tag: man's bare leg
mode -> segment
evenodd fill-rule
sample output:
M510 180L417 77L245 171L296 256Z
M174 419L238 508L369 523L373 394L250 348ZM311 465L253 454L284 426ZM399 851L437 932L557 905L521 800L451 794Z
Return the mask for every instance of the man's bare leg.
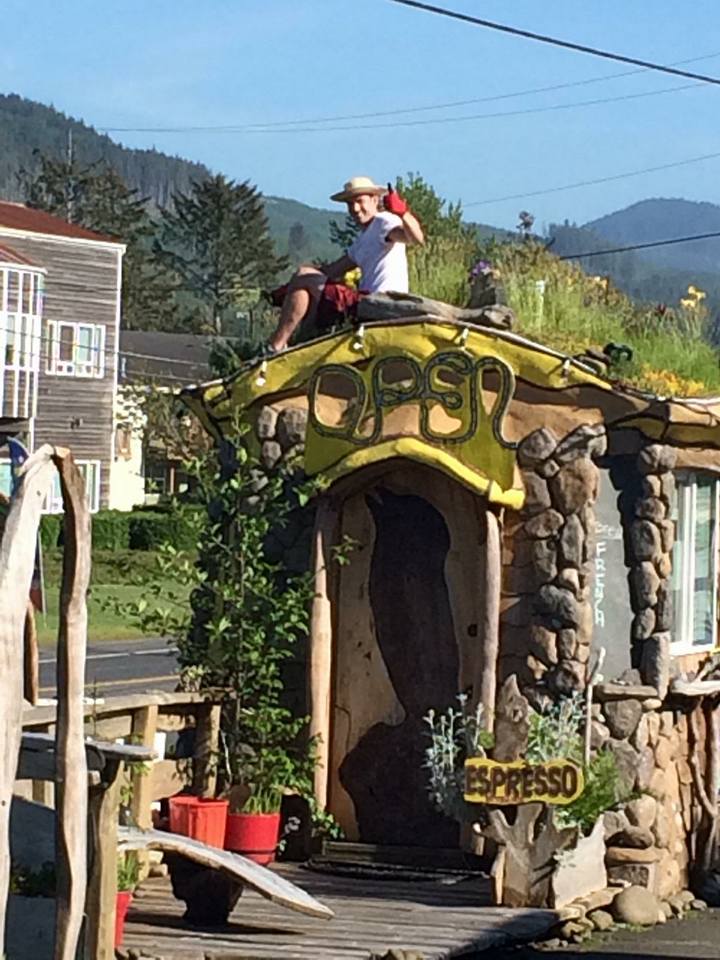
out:
M298 269L291 282L289 291L283 303L277 329L268 343L273 351L280 351L286 347L296 329L304 322L311 322L314 318L322 291L327 278L321 271L314 267L304 266Z

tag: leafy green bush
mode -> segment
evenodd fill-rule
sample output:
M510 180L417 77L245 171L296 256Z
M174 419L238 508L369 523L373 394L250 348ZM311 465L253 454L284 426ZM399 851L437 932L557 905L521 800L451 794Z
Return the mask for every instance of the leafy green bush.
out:
M471 757L484 757L493 744L493 736L483 728L483 705L479 702L473 712L468 709L468 697L462 694L458 698L460 709L449 707L444 713L438 714L432 709L422 718L428 727L427 733L430 742L425 751L425 766L429 775L428 793L434 806L441 812L460 821L475 819L476 813L463 799L464 785L464 761Z
M137 511L129 514L129 547L133 550L156 551L164 544L168 544L177 550L196 550L198 541L198 523L200 511L190 508L180 508L165 512Z
M44 550L52 550L58 546L61 535L63 519L62 515L51 514L41 516L40 529L40 537L42 546Z
M583 792L576 800L559 810L557 815L558 821L564 825L577 826L585 833L589 832L594 826L598 818L605 812L630 796L621 783L615 756L609 751L605 750L598 753L584 769L585 785Z
M92 516L92 543L94 549L103 550L126 550L129 545L129 519L131 514L125 512L108 510L98 512Z

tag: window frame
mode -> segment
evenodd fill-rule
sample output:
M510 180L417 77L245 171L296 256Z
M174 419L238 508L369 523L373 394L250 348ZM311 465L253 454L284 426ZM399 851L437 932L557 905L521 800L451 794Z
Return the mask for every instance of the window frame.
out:
M719 639L718 626L718 597L720 566L718 553L720 542L720 476L713 473L689 470L675 472L676 490L671 517L675 525L675 542L672 554L672 566L673 615L670 653L674 656L694 654L703 654L718 648ZM712 635L710 641L699 643L695 642L696 619L695 600L696 596L697 524L697 506L698 480L710 481L711 487L711 511L712 523L710 550L710 576L712 605L711 610ZM679 558L680 564L676 579L676 564ZM678 593L680 598L680 604L675 603Z
M103 379L105 375L105 351L106 329L105 325L78 321L48 320L47 351L45 373L51 376L60 376L87 379ZM63 331L72 330L72 360L61 360L60 351ZM89 330L91 343L89 347L80 344L80 334ZM81 360L80 353L89 350L91 355L89 361Z
M85 483L85 492L88 499L89 509L92 514L97 513L100 508L100 492L102 464L101 460L76 460L75 463L83 476ZM54 473L53 478L53 483L44 501L42 511L45 514L59 515L64 513L59 473ZM90 481L88 467L93 468L92 477L92 489L90 489Z

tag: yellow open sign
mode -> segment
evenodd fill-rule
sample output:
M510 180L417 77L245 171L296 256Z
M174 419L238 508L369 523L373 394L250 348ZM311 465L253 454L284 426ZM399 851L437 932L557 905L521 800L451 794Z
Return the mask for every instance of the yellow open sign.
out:
M562 805L569 804L580 796L584 788L583 770L569 760L557 759L542 763L529 763L523 760L503 762L477 757L468 759L465 764L465 786L464 799L468 802L499 805L538 802Z

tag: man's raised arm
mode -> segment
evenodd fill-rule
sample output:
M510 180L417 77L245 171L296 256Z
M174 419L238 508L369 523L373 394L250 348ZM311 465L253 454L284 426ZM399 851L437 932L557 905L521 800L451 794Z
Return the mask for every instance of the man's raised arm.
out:
M398 216L402 221L402 227L396 227L389 231L386 238L388 242L400 242L408 244L424 245L425 239L423 230L418 220L410 210L406 202L392 187L388 182L388 192L385 196L383 202L385 210Z

